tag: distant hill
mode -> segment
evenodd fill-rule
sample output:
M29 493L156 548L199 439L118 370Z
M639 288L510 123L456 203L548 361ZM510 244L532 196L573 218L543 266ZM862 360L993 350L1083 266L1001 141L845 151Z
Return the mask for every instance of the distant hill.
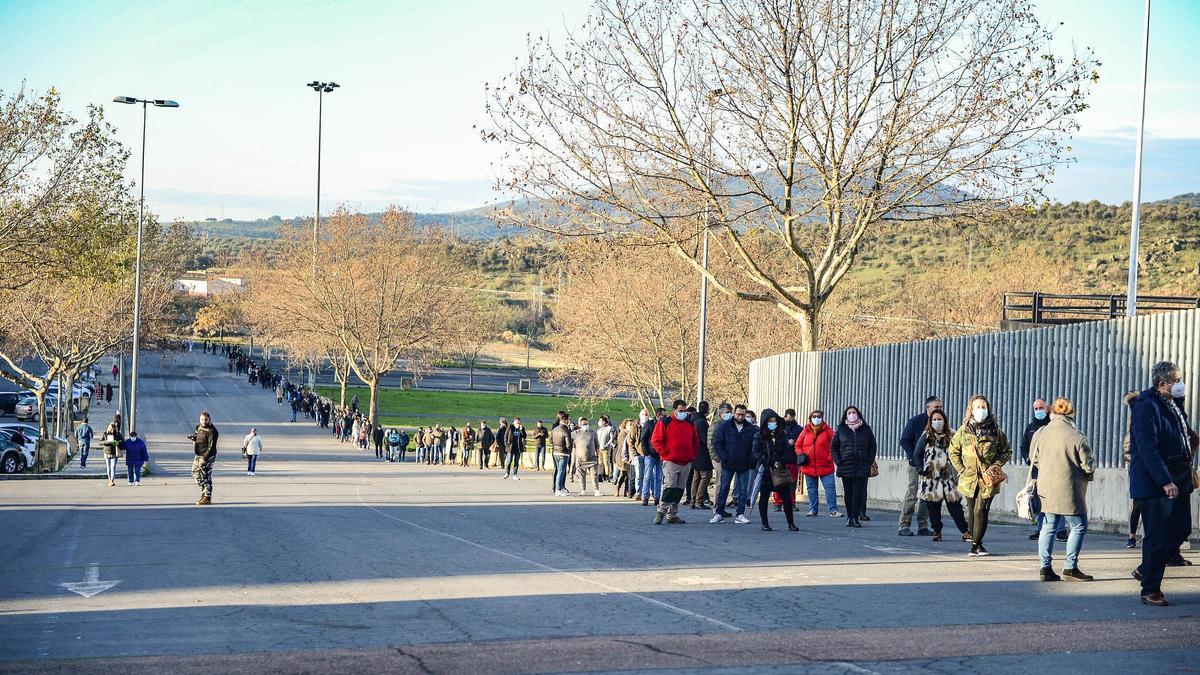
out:
M473 209L448 213L414 213L416 225L423 227L436 227L448 230L457 237L466 240L484 240L521 233L521 229L508 226L500 228L491 216L495 206L486 206ZM307 217L282 218L278 215L269 218L253 220L236 220L232 219L193 221L188 223L199 236L263 239L276 239L280 228L286 223L303 222ZM1200 208L1200 193L1191 192L1146 204ZM1094 200L1086 204L1075 202L1064 206L1068 207L1075 204L1092 208L1108 206ZM954 196L954 191L938 195L939 199L946 199ZM381 213L369 213L368 217L375 220Z

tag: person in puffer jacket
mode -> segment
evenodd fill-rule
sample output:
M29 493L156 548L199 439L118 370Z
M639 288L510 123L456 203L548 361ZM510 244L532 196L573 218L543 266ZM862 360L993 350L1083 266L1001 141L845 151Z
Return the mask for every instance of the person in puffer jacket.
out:
M795 443L795 449L798 459L802 456L808 458L800 467L800 472L804 475L808 497L808 517L814 517L818 515L819 487L824 487L827 509L830 517L841 517L837 504L837 494L835 470L831 449L833 430L826 420L824 411L818 409L811 412Z
M661 418L655 426L652 436L652 443L662 462L663 481L662 496L654 520L654 524L661 524L664 519L671 524L682 524L686 522L677 515L678 505L684 495L684 482L688 477L690 468L699 450L699 437L695 424L691 421L686 402L680 399L673 402L673 416Z

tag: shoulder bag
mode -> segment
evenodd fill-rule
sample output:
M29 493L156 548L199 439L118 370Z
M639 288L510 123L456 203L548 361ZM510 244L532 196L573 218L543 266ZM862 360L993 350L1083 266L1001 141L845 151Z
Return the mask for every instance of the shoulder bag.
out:
M770 475L774 488L778 491L784 491L790 487L794 488L795 484L789 471L784 465L776 466L772 465L770 469Z
M982 475L981 479L986 486L993 487L997 487L1008 479L999 463L992 464Z

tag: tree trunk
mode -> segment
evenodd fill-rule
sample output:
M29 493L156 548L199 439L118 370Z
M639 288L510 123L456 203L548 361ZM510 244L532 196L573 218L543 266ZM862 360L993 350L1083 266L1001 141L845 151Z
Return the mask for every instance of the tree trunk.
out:
M45 400L46 392L44 387L42 390L34 392L37 400L37 421L39 432L39 438L48 438L45 414Z
M474 377L475 359L473 358L468 362L469 366L469 390L473 390L474 386Z
M378 423L378 393L379 379L377 375L371 379L367 384L370 392L369 401L369 420L374 428Z
M820 322L820 315L821 309L819 306L812 309L806 310L802 310L798 317L800 321L799 350L803 352L812 352L818 350L818 342Z

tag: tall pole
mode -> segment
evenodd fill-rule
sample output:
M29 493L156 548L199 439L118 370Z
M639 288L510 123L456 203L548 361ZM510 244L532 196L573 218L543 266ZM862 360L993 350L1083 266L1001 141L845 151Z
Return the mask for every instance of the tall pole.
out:
M320 218L321 149L322 143L323 101L323 89L318 89L319 106L318 123L317 168L316 187L315 212L312 247L312 262L314 281L316 276L318 242Z
M134 302L134 325L132 351L130 396L129 401L130 408L127 428L131 431L136 431L138 374L139 356L141 309L140 305L141 285L141 266L143 231L146 140L147 114L147 102L143 100L143 121L141 162L139 186L139 207L136 242Z
M696 404L704 400L705 373L706 367L706 352L708 309L708 277L702 274L701 280L700 309L700 341L698 355L698 370ZM705 207L705 225L703 233L702 256L702 265L706 271L709 263L709 241L708 218L708 208Z
M1141 180L1147 84L1151 0L1145 0L1140 110L1137 137L1136 141L1130 246L1129 274L1126 307L1126 316L1131 317L1136 316L1136 308L1138 284L1138 268L1140 224Z

